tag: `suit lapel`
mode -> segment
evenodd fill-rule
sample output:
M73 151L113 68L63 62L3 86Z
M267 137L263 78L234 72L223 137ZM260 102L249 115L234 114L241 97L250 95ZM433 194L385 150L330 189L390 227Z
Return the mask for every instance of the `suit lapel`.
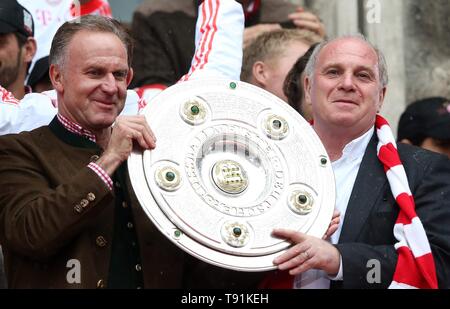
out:
M380 162L376 154L378 140L375 133L369 143L360 166L351 195L347 208L341 234L339 239L339 243L355 241L357 238L375 203L381 196L380 191L384 186L387 181L386 175Z

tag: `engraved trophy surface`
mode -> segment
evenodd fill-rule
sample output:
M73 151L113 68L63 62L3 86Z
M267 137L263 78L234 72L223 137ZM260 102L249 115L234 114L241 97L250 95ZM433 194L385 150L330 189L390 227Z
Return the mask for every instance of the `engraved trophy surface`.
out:
M152 100L143 112L157 138L157 148L151 151L133 151L128 161L128 166L132 185L142 207L158 229L183 250L204 261L226 268L243 271L264 271L276 268L271 261L289 247L290 243L270 236L273 228L292 229L322 238L330 223L335 203L335 186L331 163L322 144L310 125L289 105L268 92L246 83L226 80L195 80L177 84L167 89Z

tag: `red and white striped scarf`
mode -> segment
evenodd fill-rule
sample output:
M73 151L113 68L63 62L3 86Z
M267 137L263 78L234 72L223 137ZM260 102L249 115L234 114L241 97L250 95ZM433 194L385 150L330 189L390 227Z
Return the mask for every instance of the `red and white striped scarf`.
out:
M398 242L394 245L398 254L398 258L393 280L388 288L422 288L433 289L438 287L435 265L430 246L425 230L415 211L415 204L414 199L410 190L405 170L402 164L397 150L397 146L388 122L381 116L377 115L375 124L379 141L377 149L377 154L379 159L383 164L392 193L400 209L399 214L394 229L394 235Z
M400 289L415 288L434 289L438 288L435 265L430 246L426 233L422 224L415 211L415 206L414 199L410 190L405 170L401 162L397 149L396 143L388 122L378 114L376 117L375 126L378 139L377 156L384 167L391 190L399 207L399 214L394 227L394 235L397 240L395 245L398 255L397 263L392 282L389 287L391 289ZM293 287L295 277L289 275L288 271L279 271L271 274L261 284L261 288L277 288L288 289Z

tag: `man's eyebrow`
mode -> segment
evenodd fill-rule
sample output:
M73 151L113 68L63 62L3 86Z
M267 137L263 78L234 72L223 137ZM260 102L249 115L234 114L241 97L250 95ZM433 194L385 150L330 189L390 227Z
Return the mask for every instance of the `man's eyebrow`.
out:
M102 72L106 71L105 68L102 67L94 64L89 64L91 65L87 65L83 67L83 71L87 72L93 70L97 71Z
M357 66L357 69L362 70L366 70L374 72L376 71L376 66L378 65L374 65L374 67L366 65L361 65Z
M103 70L108 70L109 68L102 65L97 62L93 61L91 62L86 62L83 68L84 68L84 70L92 69ZM125 65L123 67L119 67L113 70L113 72L122 71L129 71L129 67Z
M371 72L375 72L376 70L377 69L370 66L360 64L362 65L358 65L354 68L359 71L362 70L366 70ZM343 64L336 62L331 62L323 65L322 70L327 69L331 67L342 67L343 65Z
M339 68L337 67L342 67L343 65L337 62L328 62L330 63L326 63L322 66L322 70L328 69L329 68L334 67Z

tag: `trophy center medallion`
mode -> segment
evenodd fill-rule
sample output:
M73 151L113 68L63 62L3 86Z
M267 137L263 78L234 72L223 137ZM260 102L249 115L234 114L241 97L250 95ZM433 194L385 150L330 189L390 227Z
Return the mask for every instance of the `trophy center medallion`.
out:
M212 175L213 181L217 188L226 193L231 194L238 194L243 192L248 186L248 182L249 182L246 171L244 169L239 163L233 160L223 160L218 162L213 166L212 171Z

